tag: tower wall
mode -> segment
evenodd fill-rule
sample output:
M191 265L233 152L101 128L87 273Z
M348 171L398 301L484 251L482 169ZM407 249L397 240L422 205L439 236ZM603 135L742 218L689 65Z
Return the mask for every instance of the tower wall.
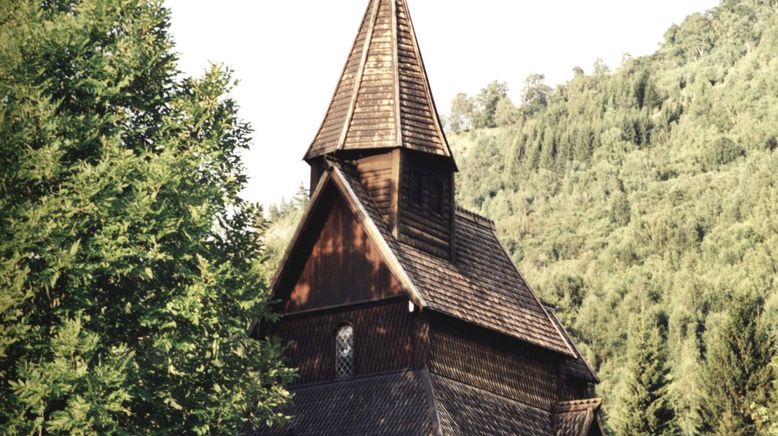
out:
M454 191L453 170L448 160L410 152L405 152L402 161L400 181L399 209L397 234L401 240L415 247L444 258L451 258L453 242Z

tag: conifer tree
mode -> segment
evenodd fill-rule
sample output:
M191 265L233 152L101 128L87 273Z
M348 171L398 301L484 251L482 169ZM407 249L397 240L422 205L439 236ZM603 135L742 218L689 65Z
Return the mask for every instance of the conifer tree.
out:
M737 295L731 305L722 324L709 344L701 378L705 394L702 408L703 430L720 435L752 435L765 430L753 420L752 404L769 404L775 375L770 364L775 352L775 345L763 321L763 301L758 297L747 295Z
M678 433L675 421L675 416L668 393L669 375L666 346L660 326L656 325L645 325L642 320L630 337L629 346L629 376L626 396L623 400L623 408L625 412L619 427L620 433L627 435L670 435Z
M236 104L225 96L233 82L225 69L213 67L200 79L179 79L168 31L168 13L157 0L0 1L0 331L0 434L133 434L232 433L250 421L255 425L280 419L272 409L288 397L280 383L289 379L289 371L281 365L278 347L249 338L245 331L252 318L272 318L264 303L266 287L259 263L265 255L260 239L261 210L238 197L247 180L238 153L248 146L250 127L238 119Z
M754 419L766 432L770 436L778 436L778 377L773 380L773 388L771 402L770 404L762 405L756 403L752 404L753 414ZM778 354L777 352L772 364L774 375L778 370Z

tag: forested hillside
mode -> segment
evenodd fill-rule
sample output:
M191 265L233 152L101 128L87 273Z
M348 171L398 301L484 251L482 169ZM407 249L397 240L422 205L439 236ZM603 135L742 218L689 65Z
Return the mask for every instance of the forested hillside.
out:
M774 0L725 1L716 9L691 16L665 33L662 46L651 56L628 58L612 73L599 61L589 75L577 67L570 82L552 89L544 84L542 75L533 75L525 81L522 101L515 104L507 98L507 84L492 83L476 96L459 95L454 100L446 127L459 164L458 195L459 204L496 220L501 238L539 295L554 306L603 381L597 391L605 399L608 428L620 434L746 434L778 432L775 375L775 336L778 324L778 138L778 2ZM278 236L268 244L278 252L298 207L287 205L268 234Z

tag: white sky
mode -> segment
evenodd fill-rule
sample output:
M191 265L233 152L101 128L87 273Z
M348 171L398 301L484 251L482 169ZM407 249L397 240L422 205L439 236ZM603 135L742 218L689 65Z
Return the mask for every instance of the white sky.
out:
M308 181L308 167L301 160L321 123L369 0L169 0L165 3L172 11L172 32L180 58L180 68L187 74L200 75L210 61L223 63L234 70L240 84L232 94L241 107L241 117L251 122L255 130L253 146L245 156L250 182L244 194L247 199L267 204L292 196L300 183ZM624 53L638 56L654 52L667 28L692 13L704 11L718 4L718 0L407 0L439 112L446 114L453 95L461 91L473 94L493 80L508 81L514 101L518 99L524 78L531 73L544 73L551 86L571 79L573 67L579 66L589 73L596 58L601 58L613 69L619 65Z

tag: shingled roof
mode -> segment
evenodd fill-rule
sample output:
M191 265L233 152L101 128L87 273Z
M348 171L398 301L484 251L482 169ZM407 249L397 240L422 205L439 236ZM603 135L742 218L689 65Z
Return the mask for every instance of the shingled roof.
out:
M293 404L280 411L294 418L291 424L270 428L262 428L247 432L248 435L310 435L333 436L367 434L375 435L422 434L433 434L433 418L429 398L422 371L406 371L359 378L328 384L319 384L291 389L294 395Z
M330 105L320 129L305 156L306 160L332 153L338 150L356 150L400 147L441 156L452 157L450 149L442 130L411 20L405 0L371 0Z
M552 424L555 430L555 436L584 436L588 434L601 434L601 430L597 418L597 411L602 404L602 400L598 398L581 400L561 402L555 406L552 417ZM591 432L593 425L595 431Z
M600 380L594 371L580 352L567 331L557 316L554 308L546 306L546 310L551 316L553 320L564 336L569 345L575 352L577 358L568 360L563 367L563 371L567 374L594 383L600 383Z
M350 164L330 159L327 175L321 179L309 205L309 210L314 207L325 184L334 182L357 216L363 218L363 224L385 257L391 271L403 285L412 301L418 305L574 358L579 356L565 338L563 332L531 290L498 240L493 222L470 212L458 211L455 220L455 232L456 256L452 259L441 258L400 241L393 236L388 225ZM285 272L286 264L285 259L273 282L273 291ZM286 253L294 251L301 230L298 231ZM306 220L305 216L300 224L299 229L304 229Z
M493 222L474 213L457 210L454 227L455 232L456 256L452 259L445 259L396 240L370 196L349 164L333 162L333 171L336 176L343 177L396 256L402 268L408 275L426 307L446 314L569 356L575 356L574 350L569 346L562 333L525 281L498 240Z
M291 389L295 400L282 412L294 417L291 423L280 427L255 429L245 432L252 436L275 435L311 435L338 436L348 434L394 435L402 434L447 435L471 435L475 434L557 436L586 436L594 424L598 425L595 414L601 403L599 399L564 402L557 404L552 411L547 411L423 370L381 374L324 384L315 384Z
M433 400L440 423L441 434L448 435L554 435L551 413L493 393L441 376L431 374Z

